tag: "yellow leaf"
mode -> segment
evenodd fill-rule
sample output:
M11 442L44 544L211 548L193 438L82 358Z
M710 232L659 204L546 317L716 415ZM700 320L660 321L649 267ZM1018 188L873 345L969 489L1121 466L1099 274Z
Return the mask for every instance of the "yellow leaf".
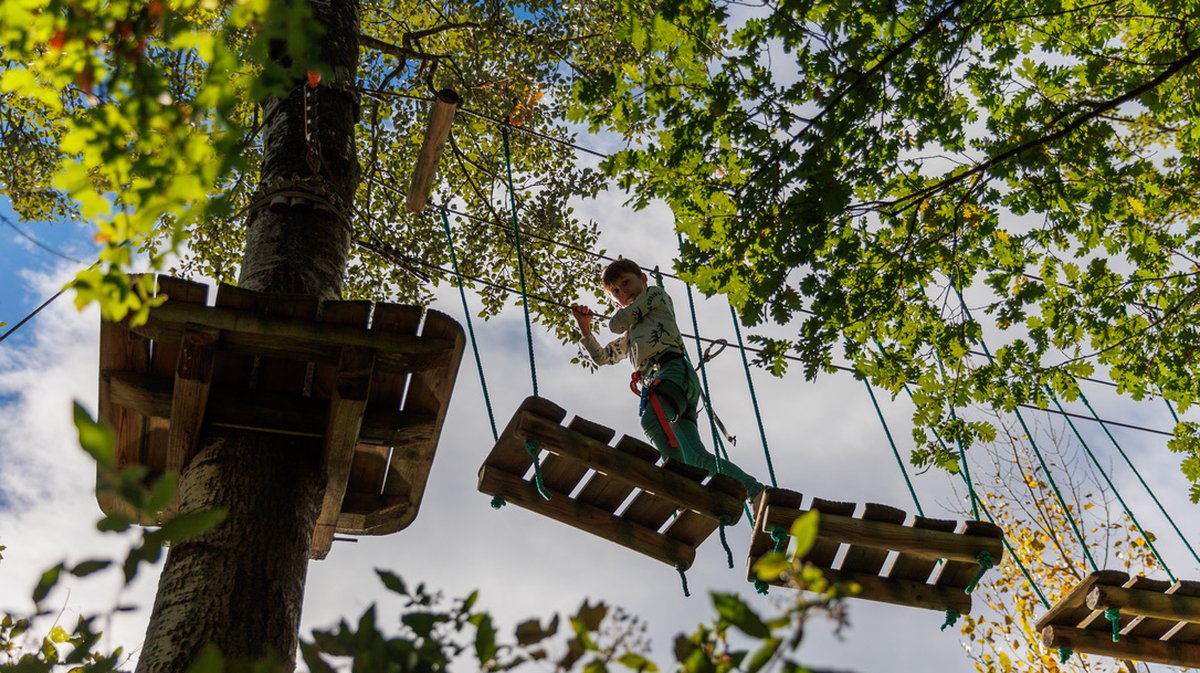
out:
M55 626L48 636L49 640L55 643L62 643L70 640L70 635L60 626Z
M1127 196L1127 201L1131 209L1135 216L1142 218L1146 215L1145 207L1142 201L1132 196Z

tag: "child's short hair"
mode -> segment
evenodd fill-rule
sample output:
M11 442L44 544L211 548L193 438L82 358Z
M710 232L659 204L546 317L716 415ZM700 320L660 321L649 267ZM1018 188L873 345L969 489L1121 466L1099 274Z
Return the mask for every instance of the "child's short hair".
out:
M628 273L639 275L643 273L641 268L637 263L630 259L624 258L619 258L606 266L602 274L602 283L606 288L614 284L621 275Z

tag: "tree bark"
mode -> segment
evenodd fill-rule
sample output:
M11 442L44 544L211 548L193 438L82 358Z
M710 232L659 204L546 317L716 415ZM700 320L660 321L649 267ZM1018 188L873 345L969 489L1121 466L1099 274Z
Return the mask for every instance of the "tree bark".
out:
M246 431L210 428L202 432L199 451L180 476L180 511L219 507L229 514L217 529L174 545L168 553L137 668L138 673L184 673L208 643L217 646L227 661L273 659L278 671L293 671L310 545L325 485L321 472L320 441ZM359 176L354 137L357 108L353 93L358 61L359 7L358 0L308 0L315 22L324 28L322 59L330 71L315 88L300 82L286 97L265 102L264 152L258 202L262 205L248 215L247 244L239 282L242 287L262 292L304 294L326 299L339 297L351 239L350 213Z

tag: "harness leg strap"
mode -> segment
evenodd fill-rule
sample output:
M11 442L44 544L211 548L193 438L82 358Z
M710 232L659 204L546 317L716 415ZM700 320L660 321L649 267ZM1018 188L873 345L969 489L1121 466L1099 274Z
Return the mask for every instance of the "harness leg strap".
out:
M658 396L652 386L648 393L649 401L659 423L665 434L669 444L673 448L679 448L680 444L672 428Z

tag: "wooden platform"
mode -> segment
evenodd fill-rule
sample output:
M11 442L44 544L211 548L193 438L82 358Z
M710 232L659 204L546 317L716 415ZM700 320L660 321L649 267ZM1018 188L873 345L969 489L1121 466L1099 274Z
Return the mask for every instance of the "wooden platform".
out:
M729 525L738 522L747 493L741 483L720 474L708 479L705 471L674 462L659 466L659 452L647 443L623 435L612 447L608 443L616 432L578 416L564 427L565 411L548 400L530 396L519 407L479 471L479 488L482 492L591 533L673 566L690 567L695 558L696 548L717 529L723 516ZM544 486L552 497L547 501L539 493L534 482L533 460L525 448L526 440L537 442Z
M755 501L755 528L747 561L748 578L758 579L753 567L758 559L776 547L771 532L777 526L788 532L795 519L810 509L820 512L818 539L804 560L821 569L828 581L857 583L861 588L858 598L936 610L952 609L966 615L971 609L971 596L964 591L981 569L976 555L985 550L999 564L1003 552L1002 531L996 525L977 521L957 522L910 516L901 510L885 505L869 503L859 508L856 504L830 501L814 498L803 508L803 495L794 491L768 488ZM782 585L781 578L771 584Z
M317 302L314 297L261 294L222 284L216 291L215 306L207 306L209 287L160 275L157 291L169 299L151 313L147 324L101 323L99 414L115 433L117 467L141 463L151 478L168 470L182 471L194 454L202 426L211 425L323 439L327 487L314 538L312 556L323 559L335 534L378 535L398 531L412 522L421 500L465 344L461 326L446 315L418 307L356 301ZM119 511L122 504L101 496L100 505L105 512Z
M1037 621L1036 627L1041 630L1044 644L1050 647L1067 647L1076 652L1191 668L1200 667L1200 582L1184 581L1170 582L1142 577L1131 577L1124 572L1105 570L1090 575L1059 600L1057 604ZM1103 614L1109 608L1119 609L1119 641L1113 643L1111 622Z

